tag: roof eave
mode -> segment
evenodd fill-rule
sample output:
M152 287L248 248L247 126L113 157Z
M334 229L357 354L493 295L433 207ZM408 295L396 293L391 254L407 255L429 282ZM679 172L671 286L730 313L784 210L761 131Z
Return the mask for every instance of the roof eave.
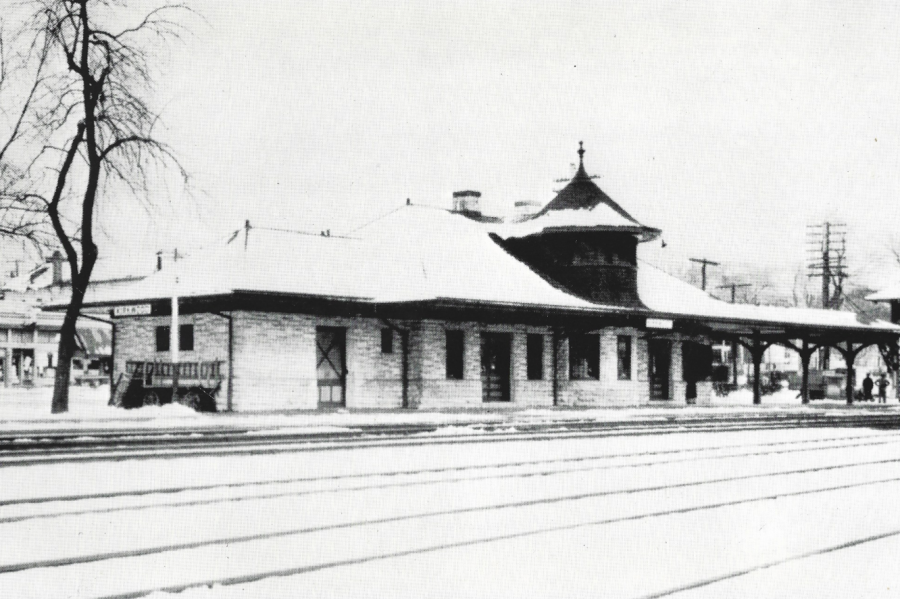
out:
M592 226L570 225L564 226L546 227L538 231L530 232L522 234L518 234L514 231L504 236L503 239L525 239L551 233L586 232L613 232L628 233L636 235L641 243L654 240L661 235L661 230L654 228L641 225L635 226L599 225Z
M822 330L832 332L848 332L868 334L883 334L900 336L900 326L892 326L892 328L876 328L868 325L852 326L846 326L826 324L815 324L768 320L758 320L733 317L712 317L701 315L694 315L681 313L659 312L654 311L652 316L672 320L686 320L729 325L738 325L752 329L758 329L777 328L791 331L808 330Z

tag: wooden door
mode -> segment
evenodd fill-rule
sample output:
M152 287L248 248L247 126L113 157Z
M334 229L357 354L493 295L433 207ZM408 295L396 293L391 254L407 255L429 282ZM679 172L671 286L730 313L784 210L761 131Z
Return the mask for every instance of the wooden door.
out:
M484 402L510 402L511 345L511 335L504 333L481 333L481 377Z
M650 339L648 345L650 396L651 399L670 399L670 388L671 358L672 346L671 341L663 339Z
M317 327L316 332L317 379L318 389L318 401L320 407L341 407L345 405L346 360L346 332L344 328L336 327Z

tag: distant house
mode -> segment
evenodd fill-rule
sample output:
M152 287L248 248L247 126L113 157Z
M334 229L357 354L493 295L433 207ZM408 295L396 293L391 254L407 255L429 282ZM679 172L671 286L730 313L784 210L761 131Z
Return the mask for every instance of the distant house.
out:
M7 387L14 385L51 385L55 374L59 334L63 318L61 313L41 311L41 307L49 303L67 301L70 291L69 283L65 279L61 254L57 252L49 262L19 275L0 280L0 386ZM77 350L72 360L71 380L75 383L96 384L109 381L112 356L112 325L84 317L79 320L76 333ZM137 276L93 281L92 286L108 289L137 281Z
M741 343L753 358L756 400L764 350L775 343L793 345L806 356L802 368L807 372L811 348L822 344L842 348L851 362L861 347L877 343L896 347L900 326L885 322L860 322L853 313L724 303L638 259L638 245L658 238L660 231L639 222L595 184L581 161L575 177L544 207L506 222L481 216L477 191L456 193L454 210L405 205L347 237L248 227L241 238L197 254L142 280L114 289L94 288L85 300L90 309L107 309L115 323L113 377L152 403L160 402L163 386L179 381L179 392L194 393L189 386L215 383L217 408L243 411L329 407L371 408L504 406L595 406L709 403L713 343L726 339Z

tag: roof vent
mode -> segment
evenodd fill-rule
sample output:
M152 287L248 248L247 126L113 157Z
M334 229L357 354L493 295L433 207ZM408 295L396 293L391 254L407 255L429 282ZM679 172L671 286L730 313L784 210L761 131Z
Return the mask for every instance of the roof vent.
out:
M479 202L481 196L481 192L470 190L453 192L453 212L469 215L480 215L481 213Z

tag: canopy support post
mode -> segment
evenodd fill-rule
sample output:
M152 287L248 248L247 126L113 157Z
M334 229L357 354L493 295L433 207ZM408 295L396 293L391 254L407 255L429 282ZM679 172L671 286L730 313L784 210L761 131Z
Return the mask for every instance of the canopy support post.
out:
M802 348L800 354L802 368L801 391L801 403L805 405L810 403L809 380L809 372L810 362L813 351L810 351L808 341L805 339L802 340Z
M559 360L560 332L558 328L553 328L552 333L552 366L553 370L552 389L552 399L554 407L559 405Z
M753 405L761 405L761 391L760 386L761 380L761 364L763 351L758 333L754 333L752 349L752 357L754 370L753 389Z
M801 338L801 346L798 346L789 339L783 339L777 343L791 349L797 353L801 360L801 390L800 395L802 404L808 404L810 400L809 379L809 368L812 356L817 350L819 346L811 346L807 338Z
M846 341L846 348L842 347L838 344L835 345L836 349L840 352L845 362L847 368L846 383L846 388L845 392L847 405L853 405L854 377L854 365L855 359L859 352L872 343L861 342L859 346L854 349L852 341Z
M848 341L847 344L847 350L844 356L847 370L846 379L846 399L847 405L853 405L854 377L854 366L856 354L852 348L852 343Z

